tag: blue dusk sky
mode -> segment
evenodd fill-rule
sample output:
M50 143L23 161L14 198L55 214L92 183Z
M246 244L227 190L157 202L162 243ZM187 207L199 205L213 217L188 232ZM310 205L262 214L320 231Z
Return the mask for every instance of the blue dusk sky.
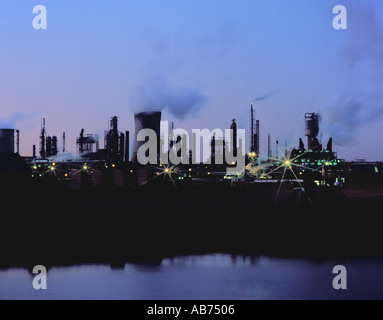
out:
M236 118L239 127L248 130L250 105L252 100L266 95L267 98L254 103L261 122L261 152L266 153L268 129L283 147L286 141L289 147L298 145L298 137L304 137L304 113L317 111L322 115L321 136L323 144L332 135L339 157L349 160L360 158L383 161L383 2L379 0L288 0L82 0L2 0L0 10L0 126L14 127L21 130L21 155L31 155L33 144L39 145L40 118L46 117L48 134L58 136L60 141L63 131L67 136L67 149L75 152L75 139L83 127L86 133L100 134L101 142L111 116L118 115L120 131L134 131L133 112L163 110L163 120L174 121L176 126L187 130L209 128L229 128L231 119ZM47 7L48 30L35 30L32 25L33 16L32 10L35 5L43 5ZM348 12L348 30L333 29L334 5L345 5Z

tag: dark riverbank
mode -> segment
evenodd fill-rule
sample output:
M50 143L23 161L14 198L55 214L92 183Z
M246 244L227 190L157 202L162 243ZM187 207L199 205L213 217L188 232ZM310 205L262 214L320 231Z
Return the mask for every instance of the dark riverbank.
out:
M380 248L383 239L382 224L383 198L348 198L341 194L323 192L312 203L298 204L294 201L292 186L282 185L277 202L275 202L277 186L257 186L234 188L218 184L195 186L157 186L135 189L126 189L78 191L51 188L28 190L19 195L2 193L1 228L0 237L1 267L45 265L68 265L86 263L106 263L118 265L128 261L157 262L166 257L195 254L220 253L318 259L345 258L383 258L383 252Z

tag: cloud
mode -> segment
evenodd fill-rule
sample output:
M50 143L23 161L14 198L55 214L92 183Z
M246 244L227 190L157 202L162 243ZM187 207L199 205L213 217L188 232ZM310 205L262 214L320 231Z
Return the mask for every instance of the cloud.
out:
M199 41L199 45L198 47L203 59L210 61L214 61L218 60L228 53L230 48L232 48L239 39L238 26L236 22L227 20L218 28L211 34L206 36Z

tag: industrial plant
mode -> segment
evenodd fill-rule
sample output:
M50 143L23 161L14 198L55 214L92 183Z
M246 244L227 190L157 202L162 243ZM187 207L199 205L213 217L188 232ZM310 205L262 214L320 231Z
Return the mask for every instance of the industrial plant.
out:
M211 154L208 161L192 161L193 156L192 151L187 151L190 161L175 166L161 162L161 156L165 152L171 152L176 144L182 140L181 136L170 139L164 151L161 136L161 112L142 112L134 115L135 124L132 148L130 148L130 131L120 131L118 124L118 116L110 117L108 129L104 132L104 148L100 148L99 135L85 133L84 129L80 129L76 140L77 154L73 156L66 151L66 133L62 134L61 151L57 136L47 136L46 120L42 118L38 155L35 144L32 148L33 155L29 157L20 157L19 152L20 130L8 129L0 129L1 189L14 188L21 184L26 185L51 187L58 186L72 189L113 188L117 187L134 188L150 184L162 184L167 183L182 184L221 183L234 188L257 184L270 185L290 184L293 195L312 197L307 191L321 188L338 189L363 175L371 179L379 179L383 169L383 163L369 163L365 161L348 162L339 158L333 150L333 141L331 137L324 147L318 139L320 128L320 114L308 113L304 115L306 143L300 137L296 148L283 150L280 144L269 133L267 137L267 155L259 154L262 141L260 134L260 121L256 116L254 106L251 103L250 114L249 146L245 156L245 166L235 174L228 174L228 169L237 163L224 163L216 159L222 159L229 148L235 158L244 150L239 150L238 141L237 124L235 118L230 122L231 141L213 134L210 143ZM156 148L158 163L145 165L139 163L137 154L139 150L147 141L137 138L142 129L151 129L157 137ZM177 150L176 155L180 156L181 150ZM174 128L173 122L171 132Z

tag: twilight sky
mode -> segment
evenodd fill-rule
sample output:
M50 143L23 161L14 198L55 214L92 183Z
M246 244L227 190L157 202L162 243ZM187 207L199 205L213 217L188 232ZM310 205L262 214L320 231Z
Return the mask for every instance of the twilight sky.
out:
M188 129L228 129L232 118L236 118L240 128L248 130L250 102L266 94L269 98L256 102L256 108L261 118L261 151L266 153L268 128L281 145L296 146L299 138L304 136L304 112L321 112L323 143L333 135L339 156L349 160L360 158L383 161L383 2L379 0L288 0L98 0L86 1L2 0L0 12L0 123L1 127L14 126L21 131L21 154L31 155L33 144L39 145L40 118L46 117L48 134L58 136L61 144L62 131L67 133L67 148L75 153L75 138L83 127L86 133L99 133L103 144L103 133L111 116L116 115L120 118L120 131L133 130L133 115L134 111L163 110L163 120L175 121L176 127ZM348 13L348 30L334 30L332 8L339 4L347 5ZM33 6L46 5L48 13L48 30L36 30L32 28Z

